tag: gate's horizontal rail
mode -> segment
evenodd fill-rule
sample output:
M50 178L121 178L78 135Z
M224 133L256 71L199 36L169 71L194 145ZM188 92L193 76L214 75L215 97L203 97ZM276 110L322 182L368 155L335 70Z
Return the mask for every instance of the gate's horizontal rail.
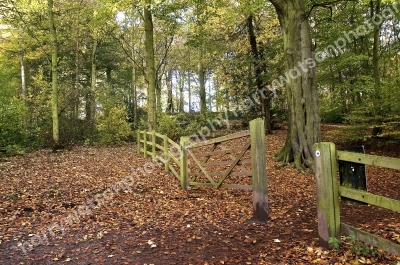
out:
M214 161L201 164L204 166L219 166L230 165L236 160L229 160L225 161ZM251 164L251 158L245 158L247 159L243 159L238 162L237 165L240 165Z
M215 143L219 143L225 141L231 140L243 137L248 136L250 135L250 131L244 131L242 132L236 133L229 135L221 137L197 143L191 145L192 148L195 148L210 145Z
M377 195L367 192L359 190L348 188L347 187L339 186L339 192L342 197L344 197L363 202L383 208L398 212L400 213L400 201L381 196Z
M232 172L228 175L231 176L252 176L252 172L250 171L241 171L239 172ZM224 172L209 172L208 174L211 176L223 176L224 174ZM205 174L204 173L194 172L189 172L188 174L191 176L205 176Z
M360 240L366 243L394 254L398 256L400 256L400 245L380 237L369 233L351 226L344 223L341 223L341 231L346 235L354 235L356 239Z
M345 151L341 151L337 150L337 159L343 161L353 162L362 164L382 167L387 168L400 170L400 159L398 158L393 158L373 155L363 154Z
M223 188L236 189L243 189L250 190L252 189L252 185L236 184L223 184L219 187ZM211 183L192 182L191 183L190 181L190 185L193 186L203 186L212 187L215 186Z
M236 147L238 148L233 148L229 149L214 151L210 152L206 152L196 153L197 158L198 157L201 157L217 155L222 155L229 154L242 151L244 147Z

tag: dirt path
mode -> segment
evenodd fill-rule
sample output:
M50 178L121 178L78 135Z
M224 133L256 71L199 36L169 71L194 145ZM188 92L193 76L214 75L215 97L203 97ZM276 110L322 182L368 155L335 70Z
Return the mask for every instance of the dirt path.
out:
M286 131L275 131L274 135L267 137L267 164L269 184L270 220L267 224L252 224L247 222L252 216L251 191L202 188L195 188L189 191L183 191L175 177L164 172L162 166L147 167L149 173L143 176L127 191L114 192L112 198L79 217L79 222L69 223L61 232L56 225L78 206L83 205L130 174L132 168L142 167L151 160L139 158L134 145L113 148L77 147L61 153L52 153L45 150L0 161L0 198L2 203L0 209L0 264L189 264L329 264L355 264L356 259L350 252L347 243L341 251L326 252L316 247L318 236L314 176L308 172L302 173L290 167L282 167L271 159L271 155L282 146L286 135ZM400 215L366 206L343 207L342 213L344 222L393 238L400 233ZM399 187L400 172L368 171L370 190L400 200ZM381 253L374 258L366 257L365 262L372 264L400 264L400 258ZM26 242L26 254L16 245ZM31 241L38 246L30 248ZM48 232L52 225L54 234Z

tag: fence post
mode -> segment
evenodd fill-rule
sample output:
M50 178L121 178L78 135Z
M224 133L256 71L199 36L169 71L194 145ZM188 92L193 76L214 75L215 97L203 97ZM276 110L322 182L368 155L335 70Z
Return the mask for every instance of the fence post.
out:
M182 189L186 190L188 189L187 176L187 155L186 146L188 145L189 141L189 137L184 136L186 137L180 137L180 169L181 185Z
M137 130L137 152L139 156L140 154L140 130Z
M156 139L155 132L153 129L151 136L152 134L152 161L155 162L156 160Z
M144 158L147 158L147 131L144 131L143 133L144 135L144 139L143 137L144 141L144 148L143 146L144 152Z
M168 174L169 170L169 161L168 144L168 136L166 135L163 136L164 144L164 148L163 152L164 151L165 170Z
M339 201L337 171L337 162L335 145L332 143L321 142L314 145L315 149L315 170L317 193L317 204L318 224L319 242L320 246L327 248L331 248L329 241L330 238L336 238L340 243L340 220Z
M267 185L266 162L265 133L264 121L259 118L254 120L250 121L250 130L251 152L252 174L253 206L253 210L254 214L252 220L259 222L264 222L268 221L268 214L269 210L268 199Z

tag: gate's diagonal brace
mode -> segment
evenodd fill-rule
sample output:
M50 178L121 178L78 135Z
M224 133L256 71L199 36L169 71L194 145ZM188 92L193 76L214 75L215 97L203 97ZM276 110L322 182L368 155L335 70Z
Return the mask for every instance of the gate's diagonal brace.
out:
M214 185L215 188L219 188L222 184L223 182L231 172L236 165L243 156L248 149L249 149L251 145L250 141L245 147L242 152L238 155L230 167L225 171L223 176L220 179L218 183Z
M211 182L214 187L216 184L212 177L211 176L207 171L201 164L201 163L189 149L188 148L187 153L192 157L195 162L199 167L204 174L206 175L207 179Z
M207 155L209 156L206 156L202 164L207 163L211 156L212 155ZM220 143L214 143L213 145L213 149L212 147L211 152L215 151L215 150L219 144ZM190 179L190 181L195 181L197 178L197 176L195 176L193 180ZM196 173L200 173L200 171L196 171L198 172L193 172Z
M235 155L231 154L227 154L227 155L230 159L234 160L236 159ZM242 165L238 165L239 168L243 171L248 171L247 168L246 168ZM222 150L227 150L227 148L225 146L221 145L220 146Z

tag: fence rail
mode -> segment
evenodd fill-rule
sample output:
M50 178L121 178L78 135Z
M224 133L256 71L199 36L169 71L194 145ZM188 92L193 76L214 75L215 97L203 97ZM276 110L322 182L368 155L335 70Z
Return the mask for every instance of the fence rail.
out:
M264 221L268 220L268 206L267 185L265 147L265 139L264 122L261 118L250 121L250 130L192 144L189 143L189 137L181 137L179 144L166 136L156 132L138 131L137 134L138 154L143 153L144 157L150 156L164 163L166 172L172 172L180 182L183 189L188 189L189 186L211 186L215 188L253 189L253 201L254 219L258 221ZM227 178L238 176L252 176L251 185L224 183ZM230 148L221 145L222 142L234 140L250 136L249 140L245 145L239 148L237 146ZM228 156L230 160L220 161L209 161L210 157L221 155ZM194 153L194 149L207 147L211 145L212 151ZM200 176L204 176L208 182L200 182L195 180ZM244 154L250 149L251 158L244 157ZM244 166L251 164L251 171ZM164 155L158 155L159 151ZM216 181L213 177L219 177ZM241 171L234 171L234 168ZM221 150L216 150L217 146ZM196 171L192 170L197 167Z
M337 178L337 168L338 160L359 163L368 165L377 166L400 170L400 159L342 151L336 151L334 143L319 143L314 146L316 151L315 168L317 192L318 230L321 245L329 249L329 238L335 238L340 241L340 234L353 235L358 239L366 243L400 256L400 245L393 242L340 222L339 196L370 204L397 212L400 212L400 201L367 192L341 186L339 186Z

